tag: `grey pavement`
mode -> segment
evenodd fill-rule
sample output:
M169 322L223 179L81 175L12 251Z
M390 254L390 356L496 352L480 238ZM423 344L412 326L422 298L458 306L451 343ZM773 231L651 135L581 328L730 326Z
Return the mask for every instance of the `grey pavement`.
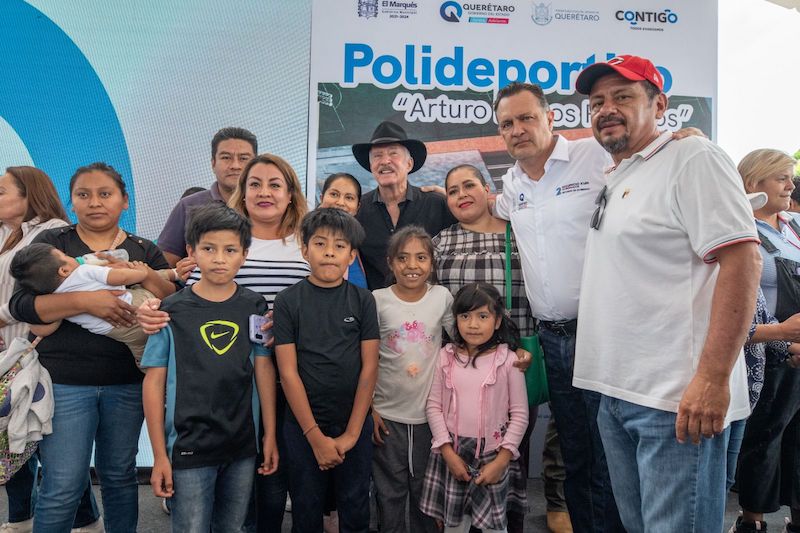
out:
M149 485L139 485L139 532L148 533L164 533L169 532L169 518L161 509L160 501L153 496ZM528 483L528 493L530 509L527 515L525 531L531 533L547 532L545 517L545 503L542 482L538 479L530 479ZM766 520L770 526L770 530L776 533L780 531L783 525L783 517L789 514L788 508L784 507L781 511L767 516ZM736 518L738 512L737 497L733 492L728 499L726 517L726 528L730 526ZM0 500L0 516L5 520L7 516L7 501L3 496ZM286 513L282 532L291 532L291 513ZM100 503L101 497L99 487L95 486L95 491Z

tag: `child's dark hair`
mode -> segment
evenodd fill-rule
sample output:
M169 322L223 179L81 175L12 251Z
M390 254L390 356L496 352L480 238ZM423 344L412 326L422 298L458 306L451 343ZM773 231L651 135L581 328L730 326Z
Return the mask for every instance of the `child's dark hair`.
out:
M58 273L62 263L53 252L57 249L53 246L45 243L33 243L22 248L15 254L11 262L10 271L13 278L26 290L36 295L52 294L61 284L62 280Z
M403 248L410 239L418 239L430 257L432 266L430 275L428 282L435 285L438 282L436 272L436 266L434 262L434 247L431 237L423 227L416 225L410 225L404 227L396 232L390 239L387 248L387 261L390 267L387 281L389 285L397 283L391 268L391 263L401 252Z
M188 188L182 193L181 198L184 198L193 194L207 190L203 187L198 186L194 186Z
M252 238L251 223L246 217L221 202L212 202L206 205L199 206L191 210L185 234L185 242L194 248L206 233L214 231L224 231L229 230L234 232L238 235L242 247L247 250L250 246Z
M485 343L479 346L476 355L488 351L502 343L508 344L509 348L514 351L519 348L519 331L516 325L505 312L502 297L497 289L492 285L481 282L467 284L462 287L455 296L452 308L455 321L457 326L459 315L479 308L486 305L490 312L501 319L500 326L494 332L493 336ZM454 344L460 348L466 348L466 343L457 327L455 326L453 336ZM475 367L475 358L471 357L472 363ZM464 363L465 367L469 362L469 358ZM456 352L456 360L461 360Z
M312 236L321 229L325 229L339 235L350 244L351 248L356 249L361 246L365 238L365 233L360 223L351 215L339 209L333 208L319 208L308 213L303 219L301 226L301 233L303 244L307 247Z

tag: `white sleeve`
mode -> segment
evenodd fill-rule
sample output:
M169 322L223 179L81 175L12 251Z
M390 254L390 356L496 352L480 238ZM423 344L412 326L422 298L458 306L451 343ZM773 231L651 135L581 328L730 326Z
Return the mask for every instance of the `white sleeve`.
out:
M732 162L723 151L709 142L709 148L691 155L677 174L673 194L673 213L687 233L694 252L706 262L715 262L714 251L722 247L746 241L758 241L752 210L746 197L741 178Z
M493 215L496 217L507 221L510 220L510 207L507 194L502 193L495 197L495 202L493 211Z
M454 299L452 293L448 290L446 290L445 299L445 311L443 315L442 322L442 326L446 332L448 336L452 339L454 334L454 329L455 323L454 316L452 310L452 306Z
M75 272L80 272L80 274L83 278L103 284L108 285L107 279L110 272L111 272L111 268L106 266L92 265L86 265L86 264L78 267Z

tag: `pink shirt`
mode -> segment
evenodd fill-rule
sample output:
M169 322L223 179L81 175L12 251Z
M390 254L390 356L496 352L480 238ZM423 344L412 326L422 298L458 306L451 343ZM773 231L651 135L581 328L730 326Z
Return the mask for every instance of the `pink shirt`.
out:
M473 368L470 362L466 368L454 358L454 345L448 344L441 350L426 408L427 419L433 435L432 449L436 451L445 443L453 443L452 433L457 441L459 436L485 438L485 452L503 448L510 450L514 459L519 457L518 448L528 424L528 404L523 373L513 366L516 357L505 344L499 345L494 352L480 356L477 360L477 368Z

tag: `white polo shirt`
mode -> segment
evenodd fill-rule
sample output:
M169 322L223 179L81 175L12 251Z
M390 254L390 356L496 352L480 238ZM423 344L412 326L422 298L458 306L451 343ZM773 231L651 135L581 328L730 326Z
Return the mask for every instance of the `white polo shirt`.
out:
M758 241L752 213L736 168L724 151L706 139L697 136L670 143L671 133L662 134L644 150L623 161L608 174L607 205L598 230L589 230L581 295L573 385L650 408L675 412L685 389L695 373L708 331L712 297L719 271L713 253L722 247L745 241ZM740 352L730 379L731 400L725 423L747 417L749 408L744 357Z
M559 135L554 150L544 165L545 173L538 181L531 180L517 164L509 170L503 178L503 192L496 200L495 213L498 217L511 221L520 253L526 292L534 317L550 321L575 319L577 315L585 246L591 215L595 207L595 199L606 182L603 171L611 162L610 155L592 138L570 141Z

